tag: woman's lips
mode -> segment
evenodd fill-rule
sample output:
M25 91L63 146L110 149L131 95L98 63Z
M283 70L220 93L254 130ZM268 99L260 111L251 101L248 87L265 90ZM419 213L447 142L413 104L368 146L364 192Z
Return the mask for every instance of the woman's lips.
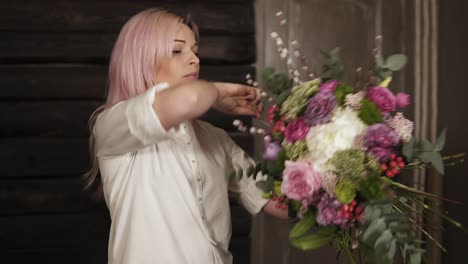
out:
M185 78L194 79L194 80L198 79L198 73L192 73L188 74L184 76Z

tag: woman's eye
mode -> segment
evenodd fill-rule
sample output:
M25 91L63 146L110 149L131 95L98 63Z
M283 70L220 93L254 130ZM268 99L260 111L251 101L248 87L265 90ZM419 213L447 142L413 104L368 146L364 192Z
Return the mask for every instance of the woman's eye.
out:
M197 52L193 53L198 57L199 57L199 53Z
M172 53L175 54L180 54L181 52L181 50L173 50Z

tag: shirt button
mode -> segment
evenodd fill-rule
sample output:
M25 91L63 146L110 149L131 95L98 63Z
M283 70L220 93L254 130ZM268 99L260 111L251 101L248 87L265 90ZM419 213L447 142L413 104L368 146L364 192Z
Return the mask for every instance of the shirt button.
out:
M206 217L202 216L202 219L205 220L205 218Z
M198 199L200 203L202 202L202 198L201 197Z
M192 163L195 163L197 161L193 160L192 159Z
M197 179L198 182L201 182L201 178L199 176Z

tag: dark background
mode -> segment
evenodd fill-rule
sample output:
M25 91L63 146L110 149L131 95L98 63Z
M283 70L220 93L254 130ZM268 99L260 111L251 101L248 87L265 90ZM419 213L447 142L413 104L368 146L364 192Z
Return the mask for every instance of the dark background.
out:
M133 1L129 0L31 1L20 0L0 3L0 216L0 263L105 263L107 258L107 244L110 221L104 201L94 201L90 193L83 192L80 177L89 168L88 157L88 120L91 113L104 102L109 57L115 40L122 26L129 17L147 8L154 7L164 7L183 16L189 11L200 28L201 79L244 83L246 73L256 73L251 65L255 60L254 19L253 2L248 0L210 1ZM230 245L236 263L248 263L250 254L249 232L251 219L245 210L233 201L232 206L233 237ZM210 112L202 118L229 131L234 140L250 153L253 152L252 136L239 134L231 124L234 117L227 117L214 112ZM247 124L251 120L243 118Z

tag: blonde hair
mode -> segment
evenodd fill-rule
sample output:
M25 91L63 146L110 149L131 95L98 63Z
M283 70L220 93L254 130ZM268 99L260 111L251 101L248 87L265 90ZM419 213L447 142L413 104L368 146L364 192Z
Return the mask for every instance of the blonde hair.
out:
M112 51L109 65L108 88L108 92L106 98L106 103L93 112L89 121L90 135L89 146L91 165L91 169L82 177L85 181L85 189L95 188L96 194L101 198L102 190L102 182L99 175L99 165L95 150L95 140L93 131L97 116L104 110L122 101L140 94L156 84L156 79L160 64L163 59L168 58L172 55L172 49L177 31L181 25L187 25L194 33L198 42L198 29L196 25L189 17L183 18L177 15L161 9L149 9L141 12L129 19L120 32Z

